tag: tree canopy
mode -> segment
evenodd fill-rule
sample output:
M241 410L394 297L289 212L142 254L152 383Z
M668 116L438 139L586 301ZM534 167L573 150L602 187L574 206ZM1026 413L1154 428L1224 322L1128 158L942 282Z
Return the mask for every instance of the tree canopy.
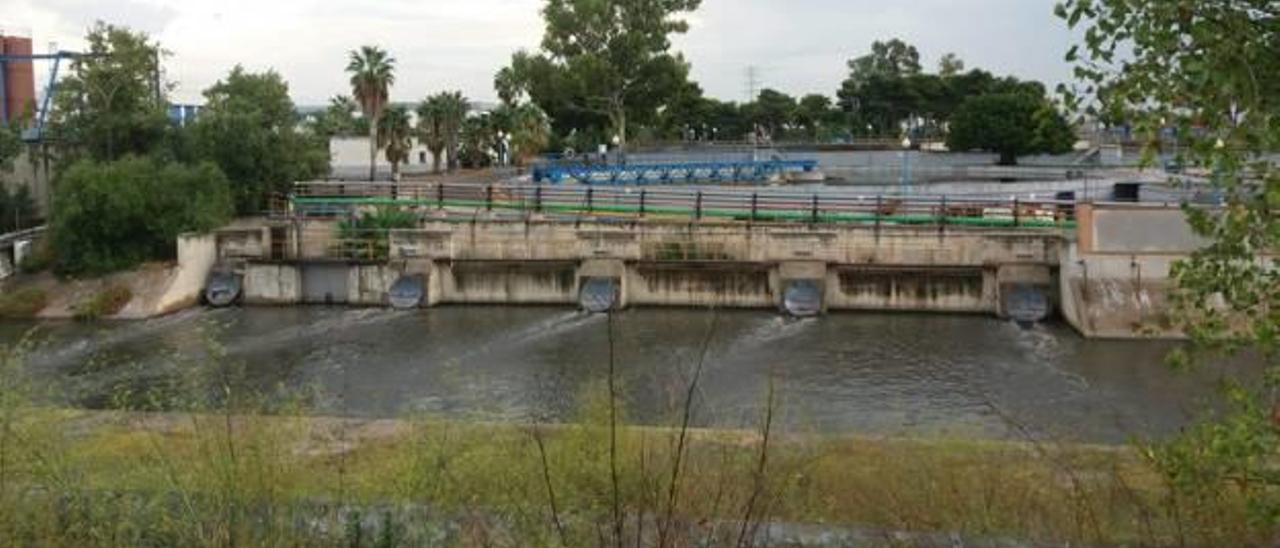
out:
M378 145L378 120L389 101L390 88L395 84L395 68L396 60L379 47L367 45L348 53L349 60L346 70L349 75L353 96L360 107L365 119L368 123L370 153L369 180L376 179L376 169Z
M631 0L547 0L542 12L545 22L545 33L539 53L516 52L508 69L501 70L495 79L504 102L525 93L555 120L562 132L589 131L613 133L624 143L628 140L628 124L654 122L659 108L671 99L687 79L689 66L680 55L671 53L670 35L687 32L688 25L679 15L697 10L701 0L657 0L642 2Z
M61 81L55 99L55 108L49 122L51 135L58 143L65 164L83 156L101 161L111 161L130 154L149 154L163 144L169 127L166 98L170 85L161 79L159 62L164 53L147 35L99 22L87 32L87 55L74 59L69 74Z
M247 72L238 65L224 79L217 82L204 92L206 104L193 128L198 157L215 162L229 179L237 211L242 214L260 212L269 194L275 192L287 192L293 183L323 175L328 169L327 143L298 131L298 118L287 85L275 71L257 74Z
M1260 382L1236 383L1227 392L1232 409L1187 431L1182 437L1148 452L1179 495L1193 502L1229 493L1246 497L1255 522L1270 532L1269 543L1280 520L1280 468L1276 457L1280 447L1280 227L1280 54L1280 5L1272 1L1201 2L1154 0L1067 0L1056 7L1059 16L1084 34L1084 42L1067 52L1083 87L1066 91L1074 107L1129 122L1147 142L1146 162L1154 161L1163 127L1175 128L1182 162L1207 176L1226 202L1219 208L1187 207L1192 227L1210 243L1173 267L1175 321L1191 338L1190 352L1176 351L1173 362L1179 365L1202 364L1245 350L1260 358L1266 370Z
M55 189L50 230L57 271L73 275L95 275L128 268L148 260L175 257L177 235L190 231L208 231L223 225L231 216L233 205L226 178L216 166L208 162L192 166L160 161L152 158L130 156L116 161L104 163L87 160L78 161L64 173Z
M952 118L947 141L948 148L954 151L985 150L999 153L1001 165L1015 165L1019 156L1044 153L1059 154L1070 151L1075 141L1074 134L1063 117L1052 104L1032 94L1020 93L1001 93L968 98Z

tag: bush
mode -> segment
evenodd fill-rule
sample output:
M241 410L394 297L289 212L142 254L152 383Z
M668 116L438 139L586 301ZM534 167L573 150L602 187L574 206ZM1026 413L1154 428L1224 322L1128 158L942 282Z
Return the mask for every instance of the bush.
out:
M0 295L0 319L27 319L32 318L46 307L48 302L48 296L43 290L32 288L25 288Z
M15 231L35 226L36 222L35 204L27 187L22 186L11 192L0 185L0 233Z
M127 286L113 285L95 294L92 298L75 306L75 317L80 320L93 320L114 315L120 312L132 299L132 292Z
M410 212L388 208L381 208L374 211L369 211L354 219L342 221L339 225L339 236L343 256L354 259L375 260L386 260L390 253L390 231L416 228L418 221L417 216Z
M149 260L172 259L176 254L176 237L183 232L211 230L227 222L233 209L227 179L211 162L192 166L162 163L150 158L127 157L116 162L102 163L82 161L72 166L59 180L53 204L51 239L56 258L54 267L59 273L73 275L92 275L127 269Z

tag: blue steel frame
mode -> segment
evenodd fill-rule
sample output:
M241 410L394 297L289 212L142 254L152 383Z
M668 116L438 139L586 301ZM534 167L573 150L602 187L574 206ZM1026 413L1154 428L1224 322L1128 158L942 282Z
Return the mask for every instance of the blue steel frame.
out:
M39 142L42 138L51 100L56 90L58 72L63 59L74 59L82 55L66 51L61 51L56 53L27 55L0 55L0 122L9 123L12 113L8 112L6 84L4 76L7 63L18 61L41 61L52 60L53 64L49 77L49 81L42 102L35 128L35 134L27 139Z
M772 175L794 170L813 172L818 166L817 160L778 160L756 161L730 161L600 165L572 164L544 165L534 167L533 176L535 182L548 182L558 184L570 179L587 185L624 185L675 184L701 182L764 182Z

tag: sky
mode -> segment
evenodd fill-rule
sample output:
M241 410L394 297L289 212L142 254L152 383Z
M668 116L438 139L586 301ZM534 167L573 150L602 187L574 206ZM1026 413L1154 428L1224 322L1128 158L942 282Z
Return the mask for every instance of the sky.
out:
M458 89L474 100L493 100L492 77L518 48L536 49L544 28L538 12L544 0L0 0L0 28L32 35L37 52L53 44L59 49L80 50L86 29L97 19L147 32L173 55L165 62L166 78L177 84L172 100L198 103L201 93L238 63L250 70L276 69L289 83L296 104L323 104L333 95L350 92L344 72L347 51L364 44L378 44L398 59L397 83L391 94L396 101L415 101L437 91ZM933 71L943 53L956 52L969 66L1054 84L1070 79L1070 68L1062 58L1076 38L1053 14L1054 0L703 0L702 8L688 17L691 31L673 42L692 64L692 76L712 97L741 101L749 94L749 67L755 67L757 88L769 87L795 95L821 93L833 96L847 72L846 60L866 53L873 41L898 37L919 47L925 67ZM37 66L37 77L44 81L46 70Z

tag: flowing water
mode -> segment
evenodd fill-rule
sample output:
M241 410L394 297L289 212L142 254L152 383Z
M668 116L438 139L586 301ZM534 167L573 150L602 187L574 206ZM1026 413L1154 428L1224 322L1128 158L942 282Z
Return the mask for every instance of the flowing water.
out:
M751 427L760 421L772 379L782 423L789 430L844 434L953 436L1015 439L1031 435L1107 443L1170 435L1214 399L1217 372L1174 374L1162 362L1169 343L1085 341L1064 325L1051 324L1028 329L986 317L844 313L808 320L789 320L768 312L643 309L618 313L612 320L612 351L627 415L634 423L673 424L700 361L704 363L694 399L695 426ZM448 307L415 312L300 307L193 311L141 323L0 323L0 344L31 340L26 367L73 404L99 408L158 387L182 391L173 381L208 362L236 363L244 381L262 389L314 393L314 412L365 417L400 417L415 414L476 420L572 420L585 395L608 380L610 319L556 308Z

